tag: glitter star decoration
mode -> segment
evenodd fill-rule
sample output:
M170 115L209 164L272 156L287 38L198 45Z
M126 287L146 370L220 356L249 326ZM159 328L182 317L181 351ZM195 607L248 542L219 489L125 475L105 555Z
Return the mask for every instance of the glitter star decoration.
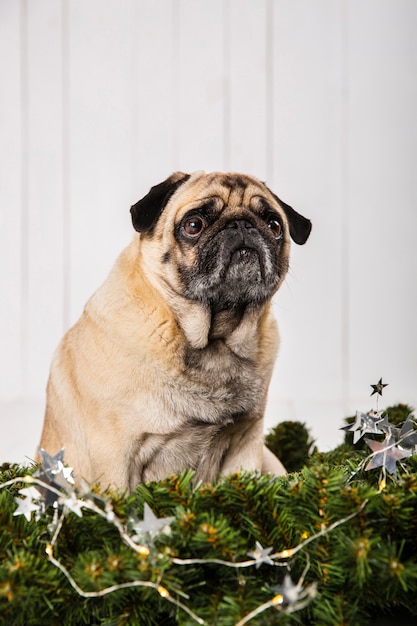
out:
M28 522L32 521L31 520L31 515L33 511L38 514L41 510L40 499L41 501L42 496L38 489L32 486L27 488L20 489L19 492L25 498L15 498L16 503L18 504L18 508L14 511L13 515L16 516L20 515L24 515Z
M285 607L288 613L301 609L308 604L311 599L315 597L317 589L317 583L312 583L303 587L304 579L304 574L295 585L288 573L286 574L281 585L272 588L275 594L276 594L273 600L273 604L276 608Z
M371 396L375 394L382 396L383 392L383 389L389 384L385 384L382 382L382 378L380 378L377 384L371 384L371 386L373 390L371 394L370 393Z
M343 427L340 429L346 431L353 432L353 443L355 444L362 438L364 434L381 434L385 431L381 430L381 426L383 419L381 415L372 411L366 414L357 411L354 422Z
M283 581L282 585L272 588L277 595L277 596L282 598L281 604L295 605L299 598L300 592L302 588L299 584L294 584L290 576L286 574Z
M61 449L56 455L52 456L42 449L39 450L42 458L42 463L38 470L34 473L34 477L38 478L45 483L56 489L64 489L67 493L71 493L73 489L74 480L72 476L72 468L64 466L64 449ZM45 487L40 486L39 489L43 497L45 509L51 506L55 506L60 496L54 492Z
M415 449L417 445L417 432L414 426L414 422L410 414L403 425L398 435L398 443L403 447L407 449Z
M396 477L396 463L412 455L412 451L403 449L397 446L391 437L387 436L385 440L381 442L369 439L364 440L374 453L365 468L365 471L381 467L387 471L392 475Z
M82 508L83 504L82 500L77 498L74 491L69 497L60 498L60 504L64 505L65 510L75 513L78 517L82 517Z
M269 556L269 555L273 549L272 547L267 548L263 548L263 546L256 540L256 549L252 552L248 553L248 556L252 557L256 562L256 568L258 569L263 562L269 565L275 564Z
M74 479L72 475L73 469L69 467L65 467L63 463L64 459L64 448L62 449L54 456L49 455L46 451L40 448L40 453L42 457L42 464L35 476L39 473L44 475L49 478L50 481L64 487L68 487L68 484L73 485L74 483Z
M174 517L157 518L147 503L144 503L144 515L143 520L138 520L134 515L129 518L130 525L134 534L133 540L136 541L145 535L155 535L164 532L169 532L171 523L176 518Z

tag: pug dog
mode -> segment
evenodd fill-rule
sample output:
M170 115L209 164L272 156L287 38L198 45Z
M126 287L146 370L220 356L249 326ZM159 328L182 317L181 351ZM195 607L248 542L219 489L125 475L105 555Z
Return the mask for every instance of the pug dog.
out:
M122 490L132 490L141 482L158 480L186 469L195 470L195 481L212 482L219 476L244 469L284 474L283 464L263 445L263 418L269 384L278 346L278 329L271 311L271 299L285 279L289 263L290 240L303 245L311 232L311 222L278 198L264 183L251 176L234 173L175 172L130 208L135 235L129 246L121 253L106 281L89 300L79 321L64 336L53 358L47 389L46 409L40 447L52 455L65 447L65 462L73 468L77 478Z

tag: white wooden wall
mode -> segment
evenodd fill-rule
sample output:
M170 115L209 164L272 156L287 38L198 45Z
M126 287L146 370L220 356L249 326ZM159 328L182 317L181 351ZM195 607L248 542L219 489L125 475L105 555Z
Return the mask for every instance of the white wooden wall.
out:
M369 385L383 376L389 384L380 407L400 400L417 406L417 257L417 1L411 0L0 0L0 461L32 457L41 428L44 393L51 355L63 331L77 319L87 298L106 275L117 254L131 239L129 206L174 170L238 170L261 177L283 198L315 223L310 242L293 251L291 272L274 305L282 332L282 346L270 392L267 426L289 418L306 421L323 450L339 441L343 417L357 409L368 410L375 404Z

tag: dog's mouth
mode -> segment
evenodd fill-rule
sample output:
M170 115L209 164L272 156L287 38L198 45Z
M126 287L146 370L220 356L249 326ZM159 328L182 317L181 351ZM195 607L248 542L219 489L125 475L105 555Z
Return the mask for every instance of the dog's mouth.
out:
M231 252L229 265L226 268L226 273L235 267L244 274L249 267L259 271L261 280L265 280L265 265L262 254L255 248L242 245Z

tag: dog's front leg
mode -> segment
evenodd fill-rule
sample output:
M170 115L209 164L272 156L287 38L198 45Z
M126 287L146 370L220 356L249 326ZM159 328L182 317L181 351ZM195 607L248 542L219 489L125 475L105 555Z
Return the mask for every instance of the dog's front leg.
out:
M270 473L279 476L286 474L286 469L282 463L265 444L263 447L263 461L261 469L262 473Z
M232 435L229 448L223 460L220 472L224 475L234 473L240 470L259 470L263 473L270 473L278 476L286 474L285 468L279 459L264 445L263 428L263 420L258 420L247 429L238 430Z

